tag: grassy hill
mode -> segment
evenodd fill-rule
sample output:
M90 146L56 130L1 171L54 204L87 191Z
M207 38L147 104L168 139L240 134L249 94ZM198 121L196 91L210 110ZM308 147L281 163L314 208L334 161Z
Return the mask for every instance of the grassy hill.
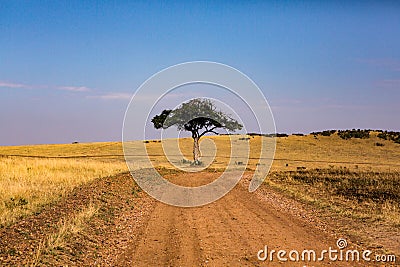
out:
M15 221L22 216L38 211L45 205L62 197L73 188L94 179L128 171L123 154L121 142L104 142L96 143L19 146L12 146L0 147L0 225L6 225ZM379 132L371 132L369 138L359 139L355 138L343 139L337 133L327 136L310 134L304 136L294 135L276 138L276 150L271 172L283 172L338 168L361 172L389 172L396 173L400 171L400 145L389 139L385 140L378 137ZM230 160L231 148L231 142L248 143L250 148L248 170L254 170L258 161L262 140L270 143L274 139L263 136L245 136L234 135L230 136L217 136L203 137L200 142L204 161L210 163L209 167L220 170L225 168ZM174 168L168 161L163 152L162 143L154 140L134 141L145 145L149 156L155 167ZM178 156L174 159L176 164L184 165L181 160L190 160L192 156L192 138L179 139L179 146L184 156Z

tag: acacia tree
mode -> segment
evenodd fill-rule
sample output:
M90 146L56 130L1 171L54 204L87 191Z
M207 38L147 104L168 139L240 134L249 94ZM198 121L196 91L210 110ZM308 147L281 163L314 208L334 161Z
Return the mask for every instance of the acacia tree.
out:
M151 121L156 129L160 129L161 128L166 129L172 126L176 126L178 130L190 131L194 142L193 147L193 154L194 164L198 165L200 156L199 141L200 137L201 137L208 133L219 134L215 130L221 128L231 131L241 130L243 126L237 121L221 111L217 110L213 102L208 99L196 98L198 99L193 99L173 110L165 110L160 114L153 117Z

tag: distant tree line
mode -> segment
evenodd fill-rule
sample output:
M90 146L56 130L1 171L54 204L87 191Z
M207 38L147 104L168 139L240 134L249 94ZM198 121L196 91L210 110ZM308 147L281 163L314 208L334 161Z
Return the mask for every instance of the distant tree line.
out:
M352 139L350 138L366 139L370 138L370 132L378 132L377 137L386 140L392 141L400 144L400 132L388 131L379 130L365 129L361 130L361 129L350 129L348 130L328 130L311 132L310 134L315 136L330 136L337 133L339 137L345 140ZM247 133L247 135L252 136L276 137L288 137L289 135L285 133L266 134L260 133ZM291 135L298 136L305 136L301 133L294 133ZM379 142L377 146L381 146Z
M338 133L339 137L346 140L349 139L353 138L366 139L370 137L370 131L372 130L367 130L354 129L350 130L339 130Z
M285 133L278 133L270 134L254 133L247 133L247 135L252 136L257 136L272 137L288 137L289 135Z
M363 130L357 129L353 129L351 130L328 130L316 132L312 132L311 134L315 136L321 135L322 136L330 136L336 133L337 131L338 136L343 139L348 140L346 139L357 138L364 139L369 138L371 130Z
M400 144L400 132L388 131L382 131L376 136L378 137L385 140L390 140L395 142L396 143Z
M377 137L386 140L392 141L400 144L400 132L390 131L377 130L365 129L364 130L358 129L354 129L350 130L328 130L313 132L309 133L315 136L330 136L333 134L337 133L339 137L346 140L349 139L353 138L366 139L370 137L370 132L375 131L373 132L378 132L378 133Z
M365 139L370 137L370 132L373 130L369 130L354 129L350 130L328 130L316 132L312 132L311 134L315 136L321 135L322 136L330 136L336 133L337 133L339 137L346 140L349 139L354 138Z
M320 135L323 136L330 136L335 133L336 133L336 130L324 130L326 131L315 132L311 132L312 135L316 136Z

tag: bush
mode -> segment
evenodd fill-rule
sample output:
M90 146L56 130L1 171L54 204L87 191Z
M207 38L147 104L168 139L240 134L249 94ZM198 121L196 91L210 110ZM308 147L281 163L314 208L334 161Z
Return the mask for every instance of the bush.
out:
M377 136L377 137L382 139L387 140L387 133L379 133Z
M189 165L194 166L202 166L203 164L203 162L199 160L195 161L194 161Z
M336 133L336 130L327 130L329 131L324 131L320 134L323 136L330 136L335 133Z
M364 130L356 129L358 130L352 129L354 130L339 130L338 133L339 137L340 137L345 140L353 138L366 139L370 137L370 131L372 130Z
M383 131L377 135L377 137L385 140L389 140L400 144L400 132L389 131Z
M336 130L323 130L325 131L315 132L310 133L315 136L319 135L324 136L330 136L335 133L336 133Z
M190 164L193 163L189 160L183 159L180 161L184 164Z

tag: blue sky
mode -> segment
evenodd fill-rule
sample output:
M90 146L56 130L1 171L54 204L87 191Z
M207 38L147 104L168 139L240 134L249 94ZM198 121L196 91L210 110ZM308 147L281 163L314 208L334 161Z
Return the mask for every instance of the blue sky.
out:
M395 1L311 1L307 3L296 1L168 1L164 2L146 1L124 1L107 3L84 1L1 1L0 7L0 145L82 142L120 140L124 112L134 91L151 75L169 66L188 61L201 60L220 62L231 66L243 72L256 82L268 100L273 112L278 132L306 132L327 129L362 128L400 130L398 115L400 111L400 4Z

